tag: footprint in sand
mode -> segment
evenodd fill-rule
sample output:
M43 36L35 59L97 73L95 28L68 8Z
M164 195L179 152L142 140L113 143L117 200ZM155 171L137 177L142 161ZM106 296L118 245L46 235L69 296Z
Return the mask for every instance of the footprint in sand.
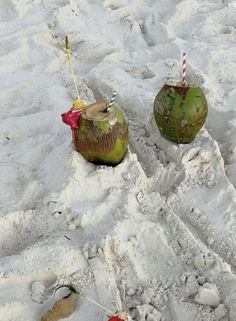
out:
M0 56L7 55L8 55L19 48L21 46L20 41L15 40L17 39L12 40L8 40L4 39L4 41L0 41Z
M37 211L30 210L28 211L23 211L13 212L8 214L7 218L3 217L0 220L0 227L2 232L0 236L0 256L8 256L17 254L24 250L26 247L30 246L43 239L47 230L47 224L42 214L35 212Z
M24 186L25 183L29 178L24 169L20 164L17 164L17 166L11 165L10 163L4 162L6 163L1 163L0 182L1 180L1 191L4 191L4 193L1 193L1 207L5 208L4 207L4 205L9 208L10 206L11 205L16 204L19 199L20 199Z
M17 18L18 15L14 5L11 1L7 0L0 0L0 9L1 7L0 14L0 22L9 22Z
M126 70L132 77L139 79L150 79L154 77L155 77L155 73L146 65L147 66L139 67L133 67Z

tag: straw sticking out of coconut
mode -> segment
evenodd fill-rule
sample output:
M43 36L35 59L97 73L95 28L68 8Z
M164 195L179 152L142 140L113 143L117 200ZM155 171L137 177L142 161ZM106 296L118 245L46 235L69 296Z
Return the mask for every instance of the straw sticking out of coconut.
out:
M183 53L182 69L182 85L185 86L186 86L186 53Z
M113 104L115 100L117 93L118 92L114 91L113 95L107 107L106 111L109 111Z

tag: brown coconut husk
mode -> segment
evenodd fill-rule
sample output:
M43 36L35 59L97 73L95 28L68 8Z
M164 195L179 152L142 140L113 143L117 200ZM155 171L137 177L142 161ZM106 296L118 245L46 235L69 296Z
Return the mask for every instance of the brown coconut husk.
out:
M69 317L76 309L76 307L78 299L78 294L76 293L72 293L72 291L69 295L55 302L52 308L45 315L41 317L40 321L56 321Z
M116 140L119 135L122 139L126 137L128 132L127 126L124 122L122 125L118 123L117 124L113 126L112 130L110 131L106 134L102 134L96 127L93 123L92 121L87 121L86 124L87 129L88 133L87 137L84 139L81 138L76 141L76 146L81 153L81 151L86 152L92 150L95 152L106 152L110 151Z
M128 127L126 122L120 123L116 120L115 113L112 108L107 112L107 101L99 101L85 107L81 111L81 116L79 116L85 120L86 133L88 134L85 136L78 136L76 140L75 144L77 151L83 154L92 150L96 154L109 152L113 147L118 137L124 140L128 133ZM102 133L96 125L96 122L100 121L107 121L111 125L110 130L106 133ZM95 156L94 159L89 157L89 160L96 164L105 163L98 161Z

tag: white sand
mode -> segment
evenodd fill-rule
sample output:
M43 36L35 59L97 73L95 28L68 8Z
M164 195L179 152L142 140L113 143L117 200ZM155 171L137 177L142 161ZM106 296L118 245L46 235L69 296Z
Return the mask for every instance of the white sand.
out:
M1 97L0 146L0 321L37 321L53 301L52 284L73 282L88 294L112 310L127 309L134 321L236 321L236 313L236 72L236 2L232 0L138 0L33 0L0 0L0 93ZM118 92L117 101L126 115L130 129L130 149L123 163L115 168L92 166L72 149L70 129L60 121L60 114L67 110L75 93L63 51L64 37L67 33L71 41L79 91L87 103L97 99L110 97L115 88ZM203 86L209 103L209 113L206 125L192 144L176 146L161 137L151 116L154 97L167 77L178 78L180 56L183 51L187 52L189 79ZM67 321L106 321L105 312L81 299L76 311Z

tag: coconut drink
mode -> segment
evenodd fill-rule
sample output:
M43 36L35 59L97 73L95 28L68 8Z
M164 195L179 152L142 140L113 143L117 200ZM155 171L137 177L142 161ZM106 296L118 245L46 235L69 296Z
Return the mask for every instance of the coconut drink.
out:
M66 35L65 40L65 52L68 63L69 63L77 97L74 101L71 108L66 112L61 115L62 121L71 127L72 133L72 141L74 144L77 151L83 155L86 160L95 164L116 165L121 162L125 154L128 144L128 126L122 113L118 107L114 105L114 103L117 92L115 91L109 103L105 101L100 101L87 106L81 98L80 98L73 67L68 37Z
M154 117L161 134L166 138L177 143L188 143L192 141L204 124L207 116L207 102L202 89L194 85L186 84L183 87L182 82L167 81L157 95L154 102Z
M87 161L97 164L115 165L121 162L125 154L128 144L128 126L122 113L118 107L113 105L108 109L106 101L100 101L87 106L82 109L78 122L78 128L74 130L74 142L76 150L82 154Z
M187 83L185 79L186 73L186 55L184 52L183 57L182 73L180 81L168 80L158 93L154 102L154 117L161 134L166 138L174 142L184 144L189 143L194 140L195 137L204 124L206 119L208 110L206 98L201 88L193 84Z

